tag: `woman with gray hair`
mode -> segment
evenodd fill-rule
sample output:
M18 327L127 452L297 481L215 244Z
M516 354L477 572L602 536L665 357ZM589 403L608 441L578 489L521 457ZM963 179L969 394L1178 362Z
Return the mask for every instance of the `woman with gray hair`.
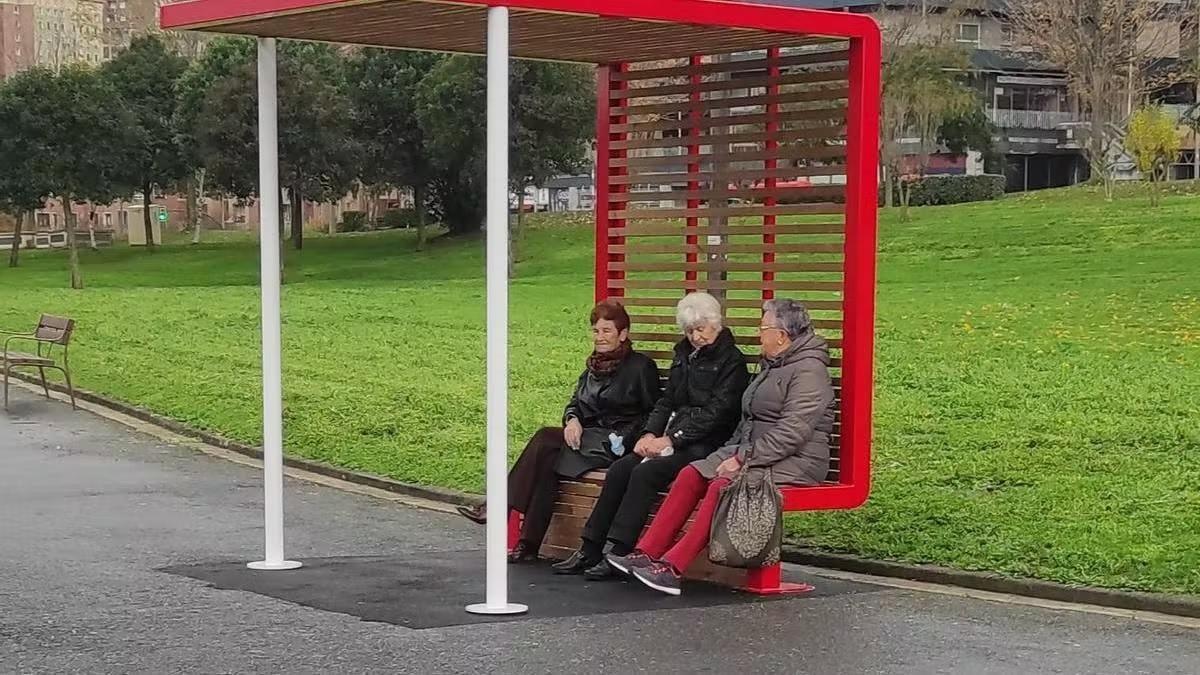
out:
M611 554L606 558L611 567L627 572L652 589L672 595L680 595L682 575L694 559L707 547L712 521L722 490L745 465L750 469L770 469L774 482L783 485L813 485L823 481L829 469L830 437L834 422L834 393L829 372L829 353L826 341L815 333L807 311L799 302L781 299L765 302L759 333L762 356L760 372L745 390L741 404L741 422L726 444L702 460L693 462L679 474L650 527L633 552L625 556ZM699 503L699 507L691 527L676 544L675 538Z
M744 355L736 346L732 333L724 325L720 303L708 293L697 292L686 295L676 306L676 319L685 337L676 345L666 387L645 424L632 453L610 465L602 491L583 530L581 548L565 561L554 566L558 574L583 574L591 580L612 577L614 572L602 554L605 541L612 542L612 552L622 556L631 552L658 494L670 485L680 471L691 462L707 456L727 439L739 421L739 402L750 378Z

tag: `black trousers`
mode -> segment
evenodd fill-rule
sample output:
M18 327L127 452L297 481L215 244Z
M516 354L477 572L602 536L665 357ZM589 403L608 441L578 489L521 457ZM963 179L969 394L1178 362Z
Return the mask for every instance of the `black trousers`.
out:
M667 458L655 458L643 462L643 458L632 453L618 460L609 467L603 488L582 533L585 547L598 552L606 538L619 548L632 548L636 543L648 517L649 511L661 492L670 484L681 470L696 458L688 453L677 452Z
M525 514L520 539L535 550L540 546L552 519L555 500L559 486L559 478L555 472L556 465L565 443L562 427L548 427L538 430L530 440L509 473L508 482L509 508Z

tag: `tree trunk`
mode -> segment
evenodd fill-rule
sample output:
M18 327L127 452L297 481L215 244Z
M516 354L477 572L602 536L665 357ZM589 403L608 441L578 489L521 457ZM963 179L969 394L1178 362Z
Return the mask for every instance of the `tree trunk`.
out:
M151 185L146 183L143 187L143 222L146 240L146 245L148 249L153 250L155 246L153 235L153 228L151 212Z
M84 286L80 268L75 234L74 219L71 209L71 198L64 194L61 198L65 222L66 239L68 248L71 288L81 290Z
M195 219L192 232L192 244L199 244L201 241L201 233L203 218L206 213L200 213L204 204L203 194L204 195L205 170L201 168L198 172L198 185L195 191L195 205L194 207Z
M1200 180L1200 129L1193 129L1193 180Z
M424 250L426 239L426 214L425 195L426 189L424 184L413 185L414 205L417 222L417 243L416 247L418 251Z
M291 235L294 248L301 251L303 245L303 204L301 191L298 186L293 186L290 191L291 193Z
M26 213L21 213L16 219L14 229L14 237L10 252L9 267L17 267L19 263L19 252L21 244L24 220L26 217Z
M517 210L515 219L510 219L509 236L508 274L509 278L515 278L516 274L516 263L519 257L518 244L521 228L523 224L523 220L525 197L525 193L524 186L520 186L517 191Z
M280 207L278 210L278 220L277 225L279 233L279 266L280 280L281 284L285 283L285 254L286 250L285 225L285 211L282 207L284 200L285 189L281 187L279 190L280 194Z
M95 231L96 210L94 204L89 203L88 227L89 235L89 248L93 251L98 251L98 246L96 242Z
M904 221L910 221L910 214L909 210L912 186L911 181L908 182L901 180L898 187L901 204L901 219Z
M189 231L193 233L193 243L195 243L195 234L198 230L199 216L196 177L194 173L188 176L185 182L185 198L187 227Z

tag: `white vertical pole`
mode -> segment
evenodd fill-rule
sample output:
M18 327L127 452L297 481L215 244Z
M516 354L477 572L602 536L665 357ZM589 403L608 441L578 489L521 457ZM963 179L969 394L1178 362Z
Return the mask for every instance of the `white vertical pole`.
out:
M299 568L301 563L284 559L283 523L282 398L281 353L279 203L277 104L277 60L276 41L272 38L259 38L258 42L259 162L260 243L262 335L263 421L265 533L265 560L247 564L254 570L282 570Z
M507 596L507 411L508 245L509 41L508 8L500 6L488 9L487 76L487 196L486 209L487 341L487 408L486 445L487 502L486 603L468 605L466 611L478 614L515 614L527 611L527 606L509 603Z

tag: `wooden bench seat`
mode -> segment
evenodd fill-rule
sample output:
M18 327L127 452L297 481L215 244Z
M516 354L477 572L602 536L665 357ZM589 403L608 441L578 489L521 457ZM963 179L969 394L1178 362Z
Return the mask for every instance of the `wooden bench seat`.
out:
M605 471L592 471L575 480L565 480L561 482L550 527L539 551L541 557L553 560L563 560L579 547L583 528L601 491L605 477ZM762 570L748 570L714 565L702 552L685 573L686 578L714 582L761 594L808 592L812 587L802 584L787 584L781 581L779 564ZM837 483L828 483L823 486L783 488L786 506L789 496L801 491L814 491L837 487ZM515 517L509 523L509 545L515 545L520 521ZM653 518L666 493L662 493L658 502L652 507L647 525L653 522ZM683 531L692 525L693 521L690 517Z
M5 362L10 365L17 366L53 366L55 361L51 358L43 357L33 354L9 351L0 357Z

